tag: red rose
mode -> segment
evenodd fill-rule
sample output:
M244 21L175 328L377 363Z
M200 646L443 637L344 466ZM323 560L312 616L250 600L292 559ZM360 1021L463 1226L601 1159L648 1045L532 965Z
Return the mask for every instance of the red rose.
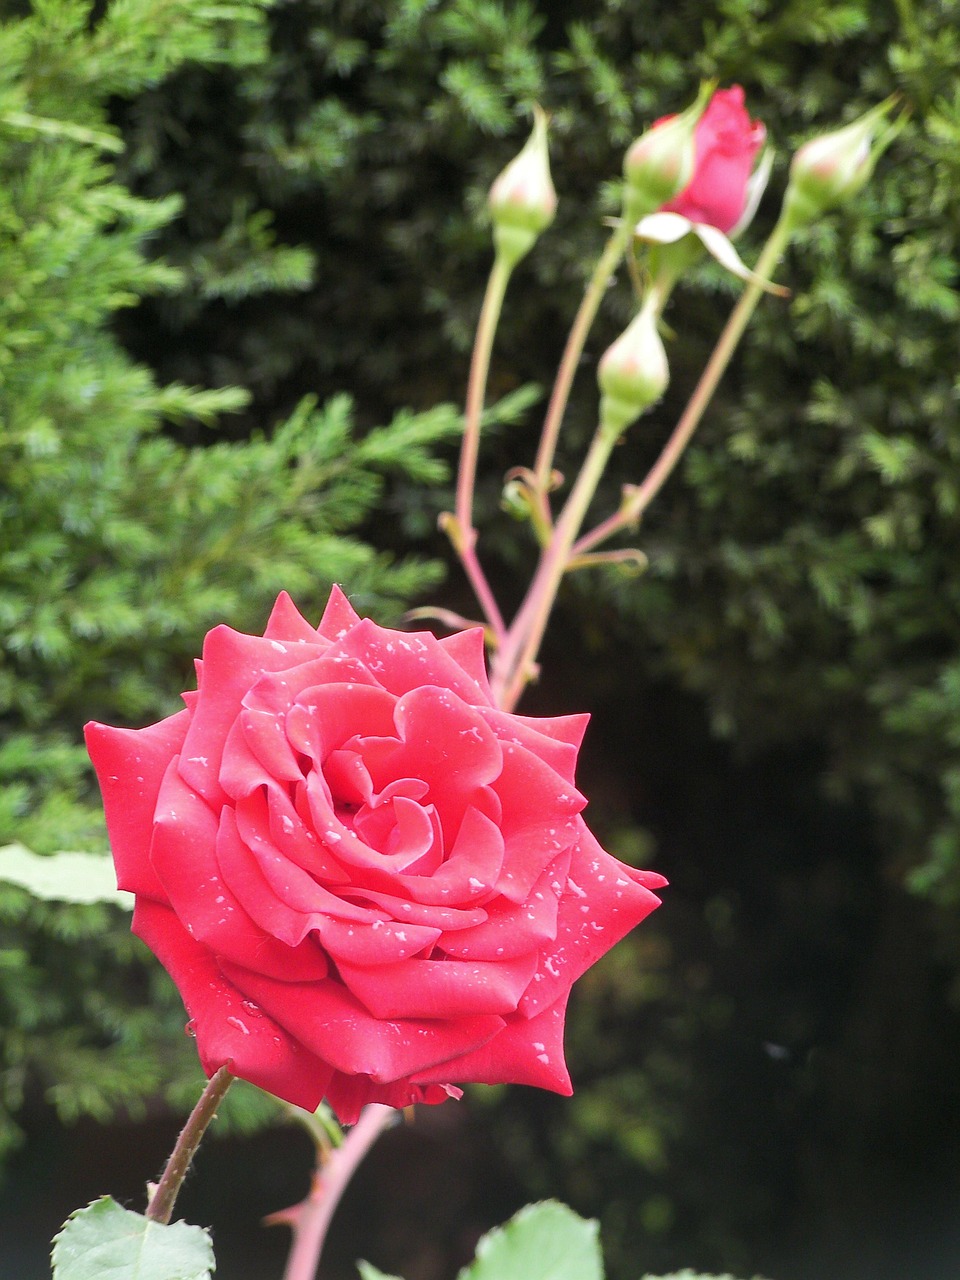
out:
M662 210L680 214L695 223L712 225L727 234L742 217L747 199L747 186L757 153L764 143L766 131L762 123L751 120L744 106L744 91L739 85L715 92L695 129L695 169L693 179L676 198L662 206Z
M87 743L100 781L119 884L136 895L133 927L170 972L184 999L206 1073L228 1064L233 1073L311 1111L324 1096L346 1124L368 1103L437 1102L454 1093L453 1082L521 1082L570 1093L562 1045L565 1005L573 980L656 906L663 877L624 866L602 850L579 816L586 802L574 786L574 767L586 716L534 719L498 711L491 699L479 629L445 638L387 630L359 617L336 587L317 630L307 624L286 595L280 595L262 639L219 626L206 637L197 693L185 694L186 710L141 731L88 724Z

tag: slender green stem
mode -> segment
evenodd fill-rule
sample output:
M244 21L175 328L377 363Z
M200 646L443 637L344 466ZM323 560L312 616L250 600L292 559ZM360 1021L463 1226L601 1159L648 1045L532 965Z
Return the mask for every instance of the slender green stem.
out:
M179 1136L159 1182L152 1195L145 1216L156 1222L169 1223L177 1196L205 1131L215 1117L219 1104L235 1079L224 1065L211 1077Z
M453 544L488 622L499 641L506 629L500 611L476 554L477 532L473 524L473 504L484 400L494 338L513 266L498 253L491 270L479 319L472 357L467 392L464 429L457 482L454 529L448 529Z
M526 596L494 661L491 684L495 701L501 709L509 711L513 709L531 675L561 580L568 567L573 544L620 432L598 428L577 479L555 526L551 540L543 550L538 568Z
M573 555L582 555L618 531L637 522L672 472L692 437L763 293L762 287L752 280L745 288L725 326L686 408L660 455L641 485L637 486L615 514L602 522L573 545ZM755 267L755 274L760 278L769 279L786 246L793 228L785 217L781 216L766 244Z
M595 318L609 281L624 254L635 224L624 217L614 228L592 274L570 331L557 373L546 415L534 467L535 487L545 519L549 521L547 498L558 437L575 375L589 331Z

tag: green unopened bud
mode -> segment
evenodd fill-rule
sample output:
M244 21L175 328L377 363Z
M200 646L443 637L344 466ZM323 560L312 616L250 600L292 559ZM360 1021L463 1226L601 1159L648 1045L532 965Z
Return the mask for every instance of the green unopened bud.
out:
M488 200L494 225L494 240L497 252L513 266L532 248L539 236L552 222L556 212L557 198L550 174L547 138L547 116L539 106L534 106L534 127L529 139L519 154L510 162L493 183Z
M896 99L891 97L843 129L810 140L801 146L793 158L784 205L785 215L797 226L813 221L829 209L850 199L860 191L871 175L877 160L906 122L905 115L890 124L885 120Z
M657 317L655 305L648 303L602 357L598 367L598 382L601 390L600 423L602 429L619 434L662 396L669 382L669 368L665 351L657 329Z
M627 152L624 161L625 190L624 195L624 219L633 224L671 200L688 186L695 173L695 128L712 95L714 84L708 84L701 87L697 100L684 113L659 120L634 141Z

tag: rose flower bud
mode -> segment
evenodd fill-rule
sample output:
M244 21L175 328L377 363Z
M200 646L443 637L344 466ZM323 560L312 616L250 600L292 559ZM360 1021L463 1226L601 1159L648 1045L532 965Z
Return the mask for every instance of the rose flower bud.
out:
M618 434L624 430L663 395L669 381L669 369L666 354L658 332L655 305L649 304L642 309L623 333L608 349L599 362L597 376L601 391L600 422L602 428Z
M707 91L702 89L695 103L682 114L661 118L635 140L626 153L623 166L625 179L624 218L633 224L676 195L689 183L694 171L695 155L694 136L696 125L704 109Z
M693 223L714 226L727 235L740 221L747 203L748 187L756 156L765 141L766 131L762 123L751 120L744 106L744 91L738 84L728 89L715 92L696 125L694 136L695 162L691 179L678 194L661 205L662 211L680 214Z
M793 158L784 205L786 214L796 226L812 221L834 206L857 194L870 177L878 158L904 125L906 117L887 125L885 118L896 101L891 97L843 129L811 140L802 145Z
M488 199L494 226L494 240L497 252L513 266L532 248L539 236L553 221L557 205L557 197L550 175L547 139L547 115L535 104L533 131L521 152L510 162L493 183Z
M325 1098L344 1123L353 1123L368 1101L399 1107L458 1095L456 1082L518 1082L571 1093L562 1044L565 1007L572 982L657 905L662 876L631 869L603 851L581 817L586 802L573 781L586 716L533 719L497 710L487 682L481 629L447 637L393 631L359 617L335 587L317 629L281 594L262 638L219 626L206 636L197 692L185 694L186 710L141 730L89 724L85 734L101 787L119 884L136 895L133 929L168 969L184 1000L204 1070L209 1076L221 1067L310 1112Z

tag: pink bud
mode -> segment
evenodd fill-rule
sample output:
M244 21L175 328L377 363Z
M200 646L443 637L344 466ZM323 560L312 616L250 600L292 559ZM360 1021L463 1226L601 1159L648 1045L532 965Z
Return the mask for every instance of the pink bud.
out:
M832 207L856 195L872 174L876 161L903 126L906 117L887 124L885 118L894 105L895 98L891 97L843 129L812 139L801 146L793 158L784 207L785 213L796 225L810 222Z
M494 239L498 253L508 258L512 266L531 249L539 236L552 222L556 212L557 198L550 175L547 139L547 117L540 107L534 105L534 129L521 152L510 162L493 183L488 198L494 225Z
M666 354L657 329L656 306L649 304L642 309L623 333L605 352L598 365L598 381L601 391L600 426L619 434L662 396L669 382L669 369Z
M695 130L711 93L711 86L705 86L692 106L682 113L659 120L634 141L624 158L624 174L626 181L624 201L624 218L633 223L657 209L680 193L693 178L695 163Z

